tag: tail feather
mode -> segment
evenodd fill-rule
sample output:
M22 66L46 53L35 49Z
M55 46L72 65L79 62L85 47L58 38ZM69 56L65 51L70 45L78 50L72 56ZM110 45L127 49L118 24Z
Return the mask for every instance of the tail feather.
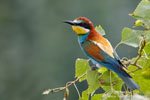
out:
M140 89L140 88L137 83L136 84L134 80L131 79L133 78L127 77L126 77L122 75L119 74L119 76L123 81L129 89L133 90L138 89L144 96L144 94Z
M122 68L124 67L123 64L119 64L122 62L118 63L120 62L116 62L116 60L112 60L109 62L103 62L103 63L100 61L99 61L92 60L92 63L94 61L94 64L97 64L97 61L99 65L100 64L101 64L110 70L111 70L117 74L122 80L125 84L130 90L133 90L138 89L144 96L144 94L140 89L140 88L137 83L136 84L134 80L132 80L132 77Z
M111 70L118 74L118 75L129 89L132 90L138 89L143 95L145 94L140 90L140 89L139 85L133 80L132 81L132 77L123 69L121 64L120 63L117 67L116 64L114 64L113 67L109 67Z

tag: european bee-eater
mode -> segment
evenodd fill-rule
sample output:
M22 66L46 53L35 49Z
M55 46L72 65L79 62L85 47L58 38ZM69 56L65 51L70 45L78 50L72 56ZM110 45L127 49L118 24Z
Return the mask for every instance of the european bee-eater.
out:
M109 41L98 33L95 29L93 24L88 18L84 17L79 17L72 21L64 21L72 26L73 31L75 31L77 35L79 44L84 53L92 62L92 63L98 67L99 65L104 66L108 69L111 70L117 74L122 80L130 90L138 89L142 94L143 94L138 85L133 81L131 76L123 69L124 65L121 62L119 57L112 47Z

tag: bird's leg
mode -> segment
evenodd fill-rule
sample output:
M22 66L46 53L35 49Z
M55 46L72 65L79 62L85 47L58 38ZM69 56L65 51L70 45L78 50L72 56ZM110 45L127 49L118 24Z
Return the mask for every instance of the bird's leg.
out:
M141 66L136 63L138 60L136 59L137 60L133 63L132 63L129 61L122 60L123 63L126 67L126 70L128 70L130 74L131 73L138 71L136 70L142 69L142 66ZM130 72L127 68L129 65L132 65L137 67L135 70L131 71Z
M94 63L91 67L91 70L97 70L97 68L95 64Z
M128 67L131 63L127 57L124 57L120 60L119 61L126 67Z

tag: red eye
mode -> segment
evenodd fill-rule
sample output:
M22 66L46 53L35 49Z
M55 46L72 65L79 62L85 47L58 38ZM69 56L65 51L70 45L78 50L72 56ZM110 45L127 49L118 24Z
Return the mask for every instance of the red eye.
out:
M84 23L80 23L80 26L84 26Z

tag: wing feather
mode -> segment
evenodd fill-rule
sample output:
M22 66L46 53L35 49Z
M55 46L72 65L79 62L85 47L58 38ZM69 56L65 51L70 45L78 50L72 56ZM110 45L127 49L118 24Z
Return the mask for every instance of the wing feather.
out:
M86 40L88 41L86 41L81 45L85 52L87 54L95 59L96 59L102 62L107 62L115 60L114 59L114 58L105 52L103 48L101 48L101 44L99 44L94 41Z
M113 58L114 58L114 54L113 56L114 51L109 41L105 38L100 35L96 32L95 31L91 31L91 32L86 40L88 40L92 41L96 44L104 51Z
M94 41L95 42L91 41L87 40L89 41L86 41L82 44L81 45L84 50L84 51L88 56L96 61L98 61L96 62L106 67L111 70L114 70L112 71L125 75L123 76L127 76L132 77L123 69L123 65L121 64L120 63L116 58L114 58L101 49L100 45L99 45Z

